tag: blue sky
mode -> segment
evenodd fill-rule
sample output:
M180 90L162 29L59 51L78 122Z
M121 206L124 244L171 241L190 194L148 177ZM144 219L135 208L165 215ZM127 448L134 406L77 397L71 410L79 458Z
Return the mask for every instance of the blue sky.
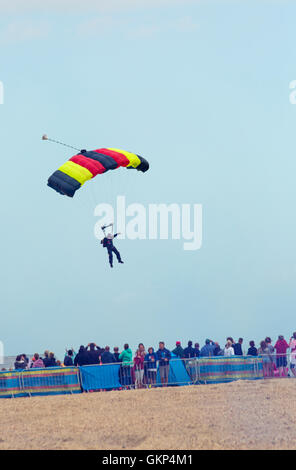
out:
M296 78L295 23L296 6L290 1L189 1L151 1L119 0L95 2L45 1L0 0L0 79L4 85L4 102L0 107L1 167L1 325L0 336L7 354L52 350L62 357L64 348L94 341L101 346L130 344L134 349L141 340L148 347L163 339L170 348L177 340L202 342L209 337L223 344L227 335L259 341L266 336L289 335L295 330L294 313L296 297L295 138L296 107L289 102L289 83ZM128 203L198 203L203 205L203 244L199 251L184 252L181 240L117 240L125 264L110 270L105 253L94 236L94 207L101 202L114 203L117 194L126 196ZM71 150L40 140L43 133L81 148L118 147L139 153L149 160L152 169L146 174L126 174L124 169L89 182L71 199L62 197L47 187L47 177L73 154Z

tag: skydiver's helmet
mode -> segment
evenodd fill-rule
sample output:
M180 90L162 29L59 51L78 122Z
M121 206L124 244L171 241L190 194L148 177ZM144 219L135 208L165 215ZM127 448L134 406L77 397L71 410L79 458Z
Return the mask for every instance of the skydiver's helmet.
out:
M114 238L112 234L110 232L107 236L108 239L113 239Z

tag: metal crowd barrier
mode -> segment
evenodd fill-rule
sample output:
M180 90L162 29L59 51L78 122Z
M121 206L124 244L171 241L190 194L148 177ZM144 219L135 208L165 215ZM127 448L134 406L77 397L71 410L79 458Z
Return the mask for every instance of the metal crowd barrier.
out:
M280 370L276 367L281 363L285 365L285 361L278 361L280 356L275 354L268 358L266 354L262 356L233 356L229 357L221 356L206 357L182 359L172 358L166 366L157 364L145 363L140 367L135 367L133 363L127 364L118 363L91 365L76 367L60 367L37 369L0 371L0 398L26 396L88 392L93 391L147 388L218 383L224 383L236 380L253 380L276 377L294 377L294 358L291 362L290 355L283 355L286 359L287 365Z
M135 367L132 363L128 364L116 364L90 365L80 367L82 389L88 391L117 389L150 388L164 386L173 386L203 384L229 382L229 381L246 379L250 380L263 379L263 372L262 359L259 357L232 356L231 358L221 356L219 357L209 357L182 359L174 358L170 360L167 366L156 366L151 367L151 363L145 363L140 367Z
M0 398L29 396L71 393L81 393L81 384L80 380L79 369L75 367L56 367L52 368L36 369L6 371L0 371Z

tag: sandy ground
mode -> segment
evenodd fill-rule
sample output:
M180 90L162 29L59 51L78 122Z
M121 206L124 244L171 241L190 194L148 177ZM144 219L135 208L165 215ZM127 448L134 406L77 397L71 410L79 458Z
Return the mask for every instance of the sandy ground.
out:
M0 399L0 414L1 426L0 449L127 449L172 450L214 449L296 449L296 379L273 379L254 381L238 381L227 384L205 385L146 390L101 392L69 396L58 396L6 399Z

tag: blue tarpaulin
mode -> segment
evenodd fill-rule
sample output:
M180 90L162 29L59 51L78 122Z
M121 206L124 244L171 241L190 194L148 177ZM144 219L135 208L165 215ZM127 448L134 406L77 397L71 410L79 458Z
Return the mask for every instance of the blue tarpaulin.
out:
M83 390L115 389L121 387L119 380L120 364L107 364L105 365L96 365L84 366L80 367L81 379Z
M107 364L105 365L98 365L84 366L80 367L82 386L84 390L114 389L120 388L124 385L131 385L132 381L124 384L122 379L123 375L119 364ZM186 385L191 383L191 379L186 370L183 361L179 360L172 360L170 363L170 367L168 385ZM157 376L157 385L161 384L160 376L158 371ZM132 366L129 372L129 376L133 377Z

